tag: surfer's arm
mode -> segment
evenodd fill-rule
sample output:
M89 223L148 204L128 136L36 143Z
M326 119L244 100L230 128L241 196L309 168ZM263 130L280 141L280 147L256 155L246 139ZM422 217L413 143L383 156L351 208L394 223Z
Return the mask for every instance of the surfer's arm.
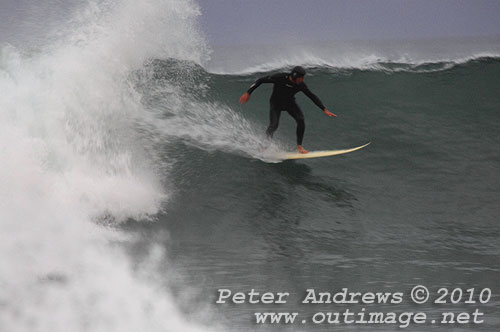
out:
M250 94L256 89L263 83L274 83L274 80L272 76L266 76L258 79L253 83L247 91L248 94Z
M321 110L325 110L326 108L319 98L313 93L309 90L307 86L304 85L304 87L302 90L302 92L318 106Z
M310 98L319 108L323 110L326 115L336 117L338 116L332 113L328 110L317 96L309 90L307 86L305 86L302 90L306 96Z
M241 104L244 104L249 101L251 93L256 89L263 83L273 83L275 82L272 76L268 76L257 79L253 84L252 84L245 94L242 95L239 100Z

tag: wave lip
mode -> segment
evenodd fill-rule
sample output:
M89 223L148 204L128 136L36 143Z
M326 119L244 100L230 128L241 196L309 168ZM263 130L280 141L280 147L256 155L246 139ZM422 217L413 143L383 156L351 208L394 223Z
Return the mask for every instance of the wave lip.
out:
M236 75L247 75L278 70L289 69L296 65L300 65L310 68L326 68L333 71L338 70L373 70L396 71L413 71L420 72L446 70L469 62L500 58L500 39L491 38L476 40L434 40L412 41L369 41L347 42L314 43L290 46L276 45L251 45L214 48L212 59L205 65L208 71L215 74Z
M384 59L380 58L375 55L351 63L339 61L328 61L320 58L312 57L305 59L289 59L261 64L235 71L209 70L212 74L223 75L237 75L241 76L280 71L290 71L294 66L299 65L312 70L316 69L333 71L331 72L350 70L373 71L398 72L408 72L421 73L441 71L445 71L459 66L477 62L489 62L500 61L500 54L486 53L481 53L476 55L455 59L426 60L414 61L409 60L403 61Z

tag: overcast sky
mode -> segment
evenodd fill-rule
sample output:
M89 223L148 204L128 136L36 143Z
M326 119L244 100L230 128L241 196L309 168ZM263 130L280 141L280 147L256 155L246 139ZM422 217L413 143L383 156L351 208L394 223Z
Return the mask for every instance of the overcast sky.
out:
M356 40L403 39L415 39L481 36L500 36L500 0L285 0L198 0L203 13L201 21L204 30L212 45L222 45L285 42Z
M295 42L337 41L352 40L409 39L485 36L500 36L500 0L193 0L200 5L202 11L201 26L211 45L258 44L289 44ZM67 18L72 10L86 2L78 0L0 0L0 41L13 42L21 38L35 38L38 30L44 30L52 25L59 26L56 17Z

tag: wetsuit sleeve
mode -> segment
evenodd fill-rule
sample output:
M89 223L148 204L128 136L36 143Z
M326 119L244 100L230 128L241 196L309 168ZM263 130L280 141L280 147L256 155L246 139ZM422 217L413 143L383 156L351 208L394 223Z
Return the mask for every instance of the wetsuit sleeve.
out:
M303 93L308 97L322 110L326 109L325 108L324 104L321 101L316 95L309 90L307 86L304 85L304 87L302 90Z
M257 79L254 83L253 83L247 91L247 93L251 94L254 90L258 88L262 83L274 83L275 81L273 77L274 76L268 76Z

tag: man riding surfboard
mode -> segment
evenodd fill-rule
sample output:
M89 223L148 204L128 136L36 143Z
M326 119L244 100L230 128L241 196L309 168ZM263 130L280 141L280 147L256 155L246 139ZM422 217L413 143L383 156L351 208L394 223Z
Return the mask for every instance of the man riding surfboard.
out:
M309 90L304 81L304 77L306 73L304 68L300 66L295 66L290 73L279 73L257 79L250 87L245 94L242 95L239 100L242 105L249 101L251 93L263 83L274 83L273 90L270 100L270 124L266 131L268 138L271 138L278 127L281 111L287 111L295 120L297 124L296 134L297 136L297 148L300 153L309 153L302 145L305 128L304 116L302 111L297 104L294 95L301 91L313 101L319 108L323 110L326 115L336 117L336 115L327 110L319 98Z

